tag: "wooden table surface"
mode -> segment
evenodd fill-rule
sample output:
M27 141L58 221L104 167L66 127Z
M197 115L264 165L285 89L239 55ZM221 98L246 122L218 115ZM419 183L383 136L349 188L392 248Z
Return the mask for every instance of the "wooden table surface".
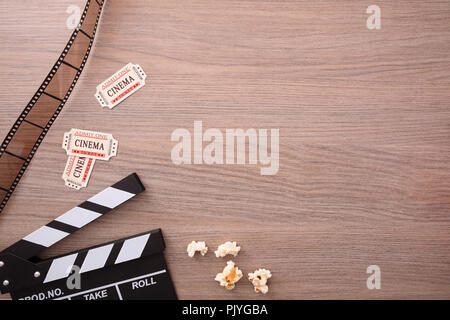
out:
M106 4L93 51L73 93L45 139L0 218L0 250L133 171L138 173L148 190L113 213L99 219L45 252L44 258L161 227L168 245L165 254L180 299L273 299L450 298L450 0L349 1L206 1L127 1L109 0ZM0 137L4 137L51 67L72 32L66 26L68 5L84 5L84 0L1 1L0 6L0 69ZM174 165L171 160L171 132L179 127L193 131L194 120L202 120L204 128L280 129L280 170L275 176L261 176L258 165ZM61 146L64 133L74 127L112 133L119 142L119 155L108 162L97 161L88 188L78 191L65 187L61 177L67 157ZM245 274L263 266L273 271L268 295L256 295L247 279L242 279L231 293L218 286L213 277L227 264L212 253L222 241L235 240L243 247L235 261ZM97 85L128 62L139 63L149 76L147 85L114 109L101 108L93 96ZM381 30L366 29L366 7L372 3L381 6ZM190 259L185 246L192 240L205 240L211 251L207 256ZM378 265L381 269L381 290L367 290L367 266Z

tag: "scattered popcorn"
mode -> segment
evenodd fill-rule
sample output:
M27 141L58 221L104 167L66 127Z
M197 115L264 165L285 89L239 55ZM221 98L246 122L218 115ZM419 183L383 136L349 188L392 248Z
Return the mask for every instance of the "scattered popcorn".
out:
M221 244L215 252L216 257L223 257L229 254L234 256L236 257L239 252L241 248L241 247L236 245L236 242L232 242L228 241L223 244Z
M207 253L208 249L208 248L205 243L204 241L195 242L197 241L192 241L192 242L188 244L187 249L188 254L190 258L194 257L194 256L197 251L201 253L202 257L203 256Z
M257 269L259 270L255 270L255 272L251 273L248 274L248 277L249 281L253 284L255 292L260 292L264 294L268 293L268 288L267 283L268 279L272 277L270 270L262 269Z
M231 290L235 287L235 283L239 281L242 277L243 276L242 271L237 268L239 267L235 267L235 263L232 261L228 261L226 267L224 268L222 273L218 273L215 278L215 280L219 282L221 286L224 286L227 290Z

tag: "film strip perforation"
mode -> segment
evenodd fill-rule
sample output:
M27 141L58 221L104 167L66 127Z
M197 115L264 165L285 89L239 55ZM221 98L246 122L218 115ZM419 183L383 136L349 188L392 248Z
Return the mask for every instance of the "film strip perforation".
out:
M86 18L92 1L87 1L78 26L73 32L63 51L46 77L30 101L21 113L8 133L0 147L0 160L10 144L12 139L16 134L22 123L26 122L29 123L26 118L32 110L43 94L49 95L61 102L60 103L47 122L45 127L39 126L42 130L27 157L23 157L24 161L9 189L6 189L7 186L0 186L3 191L7 191L0 205L0 212L2 211L12 194L37 150L37 149L42 142L51 126L54 122L64 106L80 76L83 70L91 50L99 21L103 7L104 1L100 4L97 0L98 8L96 14L95 23L93 27L92 37L81 29ZM59 98L52 95L45 91L62 64L68 65L64 60L74 43L77 36L80 32L88 36L89 42L79 68L75 68L76 70L74 77L63 98Z

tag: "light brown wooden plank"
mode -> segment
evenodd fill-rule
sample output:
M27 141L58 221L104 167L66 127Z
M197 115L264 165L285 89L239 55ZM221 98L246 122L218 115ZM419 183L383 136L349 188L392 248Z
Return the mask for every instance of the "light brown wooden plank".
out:
M0 218L0 250L133 171L139 174L148 191L119 210L99 220L44 253L46 257L161 227L167 242L166 257L180 298L316 299L321 298L450 298L450 106L450 28L450 7L448 1L376 1L382 10L382 30L366 30L366 3L347 1L135 1L131 4L109 0L106 5L95 46L83 74L61 114L47 136ZM34 1L30 3L8 2L0 3L0 67L7 76L0 77L0 133L3 138L60 53L71 32L65 28L67 2ZM260 176L259 166L219 165L174 165L170 160L172 130L180 127L193 131L194 120L202 120L204 128L280 128L280 170L276 176ZM65 187L61 176L67 158L61 146L63 134L74 127L111 133L119 140L119 155L108 162L97 161L88 188L77 192ZM244 278L233 292L225 292L213 279L227 261L215 258L212 251L225 240L236 240L243 248L235 263L247 273L261 266L273 270L269 295L257 296ZM148 75L146 86L113 110L101 108L93 96L97 85L128 62L139 63ZM365 269L373 263L382 269L382 290L367 290ZM190 240L206 240L211 252L205 257L188 258L185 249Z

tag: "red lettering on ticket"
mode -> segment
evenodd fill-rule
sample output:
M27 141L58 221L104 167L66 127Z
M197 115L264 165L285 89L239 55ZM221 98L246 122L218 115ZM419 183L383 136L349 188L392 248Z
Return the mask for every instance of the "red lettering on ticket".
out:
M145 85L146 74L139 65L130 63L124 67L97 86L95 96L101 105L111 109L124 100L129 96L141 88Z

